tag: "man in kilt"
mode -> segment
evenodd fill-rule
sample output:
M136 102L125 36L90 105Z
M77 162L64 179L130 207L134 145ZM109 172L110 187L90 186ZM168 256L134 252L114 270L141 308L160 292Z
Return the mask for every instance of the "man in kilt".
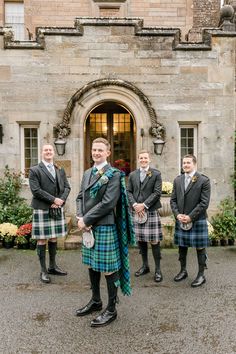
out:
M51 281L49 274L63 276L68 274L57 266L56 261L57 238L65 236L67 233L67 229L63 207L70 192L70 188L64 169L60 168L53 164L54 152L53 145L47 144L42 147L42 161L36 166L30 168L29 175L29 183L33 196L31 206L33 207L32 238L37 239L37 253L39 258L41 269L40 278L43 283L50 283ZM48 239L49 265L48 271L46 265L46 242Z
M82 262L89 267L89 275L92 291L92 297L88 304L76 311L76 316L84 316L102 309L102 303L100 293L100 283L101 273L104 273L106 279L108 296L108 302L107 306L103 312L91 322L91 327L99 327L107 325L116 319L117 315L116 305L117 299L117 289L120 284L120 271L122 267L121 248L120 241L118 237L118 225L116 220L115 209L121 194L121 174L119 170L113 168L106 160L111 154L109 142L103 138L96 138L92 144L92 158L94 162L94 167L85 171L81 184L81 189L76 199L78 226L79 230L86 231L92 230L95 240L94 246L88 249L83 243L82 248Z
M155 263L155 269L154 282L161 282L163 278L160 266L161 255L160 242L162 239L162 233L160 217L157 209L161 208L160 197L161 197L162 185L161 173L157 170L149 166L151 161L148 150L141 150L138 155L138 162L140 167L129 175L127 191L129 202L132 209L136 239L137 239L143 264L140 269L135 272L135 276L138 277L150 272L148 260L148 242L150 242Z
M173 190L170 203L172 211L176 219L174 241L179 247L179 259L181 267L180 272L175 276L174 280L177 282L181 281L187 277L186 262L188 247L195 247L197 252L198 266L199 270L196 279L191 284L192 287L198 287L205 283L206 279L204 275L204 270L206 266L206 248L209 244L207 220L207 214L206 212L209 205L210 197L210 181L208 177L196 171L196 165L197 161L195 156L191 155L184 155L182 165L184 173L175 178L174 183Z

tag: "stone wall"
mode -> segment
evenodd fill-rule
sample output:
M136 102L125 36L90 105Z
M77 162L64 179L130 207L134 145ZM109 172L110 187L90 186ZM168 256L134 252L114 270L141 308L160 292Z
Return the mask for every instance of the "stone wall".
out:
M40 143L54 142L53 127L61 121L68 102L77 91L95 80L119 80L130 83L144 94L148 98L160 121L166 127L166 143L163 155L159 157L152 154L152 164L160 169L164 180L172 181L179 172L179 123L198 123L198 168L211 178L212 189L211 214L220 200L229 195L233 195L230 179L234 165L235 93L234 88L235 60L235 36L222 36L222 32L213 31L210 47L193 46L173 48L173 40L177 38L175 32L147 30L135 33L135 22L125 21L121 23L104 20L99 21L93 20L78 19L82 32L77 37L68 30L67 34L56 33L48 35L46 30L44 37L45 45L44 49L4 49L3 36L4 31L0 32L0 122L4 127L4 137L0 149L1 171L6 164L19 170L21 166L19 125L25 122L40 122ZM130 109L135 119L137 132L144 128L143 147L153 151L152 139L148 133L151 123L147 110L138 96L127 88L117 87L91 89L74 108L71 120L72 133L68 138L66 153L63 159L71 161L72 168L70 181L72 189L67 209L69 213L74 214L75 210L74 202L79 189L79 185L83 171L84 135L84 122L89 109L94 105L104 99L116 99ZM137 150L141 149L141 138L137 133Z
M115 11L115 16L124 17L140 17L144 19L144 26L171 27L179 27L185 35L192 26L193 21L192 6L193 0L158 0L154 1L150 0L125 0L117 1L113 0L107 1L85 0L50 0L24 0L25 14L25 28L29 28L29 30L34 36L36 27L47 26L71 26L75 17L80 17L84 16L91 17L97 17L105 15L104 8L113 8L118 6L119 12ZM4 4L4 0L0 0L0 26L4 26L3 12ZM109 11L106 12L109 16ZM102 7L100 12L101 4Z

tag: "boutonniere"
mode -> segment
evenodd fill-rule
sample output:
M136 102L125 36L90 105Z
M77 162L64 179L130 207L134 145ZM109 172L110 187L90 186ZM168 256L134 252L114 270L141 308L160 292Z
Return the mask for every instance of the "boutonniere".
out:
M98 173L101 177L104 173L104 169L103 168L99 170Z
M193 176L191 180L193 184L194 183L196 182L198 177L197 176Z
M152 171L148 170L150 171L147 171L146 175L148 176L146 177L150 177L148 178L152 177Z
M58 164L54 163L54 167L58 169L59 170L61 170L61 168Z
M107 184L109 180L109 179L106 175L102 175L100 179L100 180L101 185Z

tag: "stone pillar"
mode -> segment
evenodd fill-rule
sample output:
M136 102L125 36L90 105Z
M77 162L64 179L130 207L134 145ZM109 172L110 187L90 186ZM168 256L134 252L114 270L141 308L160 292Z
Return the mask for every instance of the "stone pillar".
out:
M218 27L219 23L220 15L220 0L193 0L193 26L190 30L188 34L188 41L191 42L201 42L202 40L202 28L210 27L210 28L214 27Z

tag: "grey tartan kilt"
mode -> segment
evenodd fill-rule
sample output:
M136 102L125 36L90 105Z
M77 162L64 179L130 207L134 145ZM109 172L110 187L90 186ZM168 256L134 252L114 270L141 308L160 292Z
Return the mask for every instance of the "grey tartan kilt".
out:
M177 245L185 247L203 248L208 247L210 243L209 241L207 220L205 219L201 219L194 222L193 221L193 226L190 230L186 231L181 229L179 221L177 219L176 222L175 226L174 243Z
M67 226L64 214L64 211L62 207L61 219L57 220L51 219L49 216L49 211L47 210L43 210L35 209L33 210L32 231L32 238L35 239L46 239L64 237L67 233Z
M134 221L134 217L135 213L133 210L132 212L134 227L134 229L137 241L147 242L154 241L161 241L163 238L161 223L159 212L157 210L153 211L147 211L148 217L146 222L142 224L140 224Z

